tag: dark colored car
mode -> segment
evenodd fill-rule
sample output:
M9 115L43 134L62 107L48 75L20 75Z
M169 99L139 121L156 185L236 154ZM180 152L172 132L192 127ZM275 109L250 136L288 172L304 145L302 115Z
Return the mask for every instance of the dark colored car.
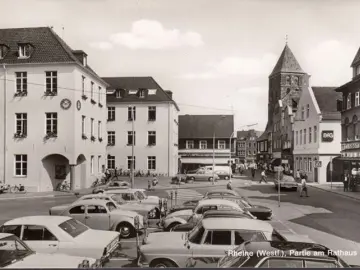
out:
M213 218L228 218L226 217L235 218L252 218L245 213L242 213L238 211L230 210L209 210L204 213L202 219ZM171 231L182 232L187 232L191 230L196 226L197 222L192 222L192 217L190 217L190 218L186 224L180 224L175 226Z
M246 242L238 247L238 248L230 252L218 262L217 267L222 268L238 267L249 268L332 268L346 268L351 267L333 252L328 248L322 245L313 243L287 242L270 241L268 242Z

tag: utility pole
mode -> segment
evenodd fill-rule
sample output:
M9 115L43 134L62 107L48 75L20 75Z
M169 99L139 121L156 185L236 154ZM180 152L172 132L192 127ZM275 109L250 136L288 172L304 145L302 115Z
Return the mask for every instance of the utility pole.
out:
M133 105L131 109L132 127L132 153L131 170L131 187L134 188L134 171L135 167L134 156L134 147L135 141L134 124L134 120L135 122L134 115L134 107Z
M213 136L213 160L212 175L212 183L214 186L214 182L215 172L214 174L215 166L215 131L214 129Z

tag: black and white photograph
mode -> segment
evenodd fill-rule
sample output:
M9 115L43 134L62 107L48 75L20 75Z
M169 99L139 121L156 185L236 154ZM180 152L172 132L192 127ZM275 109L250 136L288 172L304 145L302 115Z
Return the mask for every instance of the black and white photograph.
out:
M359 21L360 1L353 0L42 0L0 0L0 268L58 269L63 268L360 268L360 29Z

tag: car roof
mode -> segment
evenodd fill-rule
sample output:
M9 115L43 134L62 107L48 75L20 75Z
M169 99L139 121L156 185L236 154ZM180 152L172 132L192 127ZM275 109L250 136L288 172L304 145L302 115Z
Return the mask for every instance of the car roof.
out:
M223 199L205 199L200 201L199 200L198 206L209 205L225 205L237 208L239 208L239 205L236 203L235 202Z
M17 218L11 220L4 223L4 225L23 225L21 224L28 225L40 225L47 226L58 225L73 218L66 216L47 216L43 215L45 216L29 216Z
M241 212L233 210L208 210L210 211L206 211L203 215L204 218L219 217L247 217L249 216Z
M273 228L271 224L267 222L259 220L249 219L230 218L226 218L226 222L223 221L225 220L220 220L217 218L206 218L208 219L203 219L202 224L204 228L209 230L216 229L230 230L237 229L242 229L247 230L267 232L271 233L273 232Z
M225 189L214 189L216 190L212 190L208 192L207 193L207 194L218 193L222 192L223 193L227 193L235 195L239 195L238 194L236 191Z
M79 198L79 200L89 198L100 198L104 197L109 198L109 194L97 193L99 194L88 194L83 196Z
M0 239L11 236L14 234L4 233L0 233Z
M97 205L101 205L105 206L105 205L110 202L108 201L96 199L91 199L87 200L81 200L73 204L72 207L74 206L81 205L93 205L93 204Z
M132 193L136 191L137 190L131 189L115 189L111 190L104 191L106 192L104 193L108 194L111 193L109 194L122 193Z

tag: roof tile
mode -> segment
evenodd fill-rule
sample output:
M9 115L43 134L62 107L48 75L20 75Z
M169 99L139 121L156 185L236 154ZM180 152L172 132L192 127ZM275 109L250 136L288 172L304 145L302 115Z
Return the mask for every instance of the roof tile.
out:
M279 58L277 63L274 68L270 76L274 75L281 72L288 72L305 73L302 69L288 45L285 45L285 46Z
M341 114L337 109L337 102L338 100L342 100L342 94L337 92L335 92L336 87L312 87L313 92L324 120L340 120L341 118Z

